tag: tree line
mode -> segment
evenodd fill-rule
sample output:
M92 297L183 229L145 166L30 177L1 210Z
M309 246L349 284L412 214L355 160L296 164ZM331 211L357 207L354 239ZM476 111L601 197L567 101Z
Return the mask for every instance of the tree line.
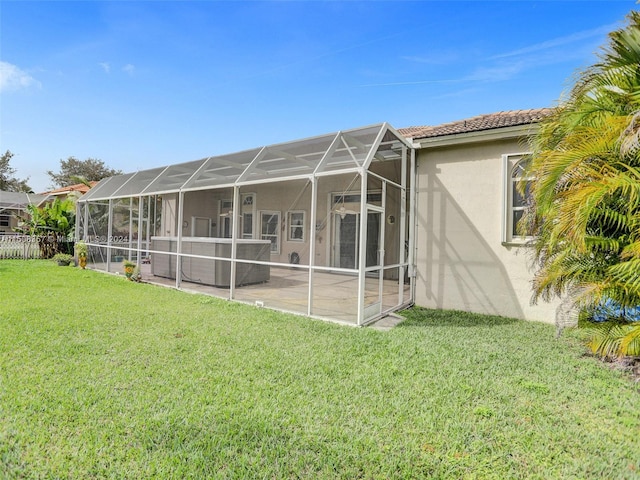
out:
M104 178L124 173L122 171L110 168L101 159L89 158L84 160L80 160L72 156L65 160L61 158L59 171L46 170L46 173L50 176L52 189L65 187L80 183L86 183L94 181L98 181ZM28 184L29 178L23 179L17 177L15 168L11 167L11 161L14 155L9 149L0 156L0 191L35 193Z

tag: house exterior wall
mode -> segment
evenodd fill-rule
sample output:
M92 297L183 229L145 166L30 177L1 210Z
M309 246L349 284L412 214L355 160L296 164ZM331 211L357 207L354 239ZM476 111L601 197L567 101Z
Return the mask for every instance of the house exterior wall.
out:
M11 234L15 233L14 229L18 226L18 215L24 215L23 211L11 209L0 209L0 234Z
M502 243L504 184L502 155L524 153L527 149L518 138L505 140L491 140L422 148L418 152L417 173L416 264L416 284L415 301L417 305L433 308L454 309L554 323L558 301L549 303L540 300L537 305L532 305L531 281L532 277L530 247Z
M333 244L332 239L334 226L330 203L332 194L350 193L360 194L360 182L356 174L347 174L319 178L317 184L316 226L311 227L311 185L307 185L307 180L298 180L243 186L240 191L241 195L253 194L255 205L253 224L253 239L261 239L260 216L261 211L280 213L280 252L271 254L270 260L279 263L290 263L292 253L297 254L300 264L309 265L309 241L316 240L314 266L330 266ZM209 218L212 224L211 233L212 238L222 236L221 223L224 219L220 216L229 210L220 211L221 201L228 201L233 199L233 188L187 192L184 196L183 224L182 236L192 236L191 224L194 217ZM387 193L387 213L397 219L392 225L385 221L385 258L386 264L398 263L398 239L400 190L389 186ZM176 194L163 195L163 217L161 230L163 235L175 235L175 230L177 211ZM291 211L304 212L304 241L292 240L288 238L287 213ZM359 210L359 204L354 204L347 207Z

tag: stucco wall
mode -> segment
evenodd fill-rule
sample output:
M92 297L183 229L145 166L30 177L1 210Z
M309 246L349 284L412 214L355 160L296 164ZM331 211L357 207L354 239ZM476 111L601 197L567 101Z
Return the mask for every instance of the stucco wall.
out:
M502 245L503 187L502 155L521 153L527 149L518 140L485 142L474 144L421 149L418 154L417 207L417 251L416 304L433 308L457 309L471 312L495 314L523 319L536 320L553 323L558 302L531 304L531 258L527 247Z
M2 209L2 214L8 222L8 226L0 226L0 233L15 233L14 230L18 225L18 216L23 216L26 214L23 212L18 210L8 209Z

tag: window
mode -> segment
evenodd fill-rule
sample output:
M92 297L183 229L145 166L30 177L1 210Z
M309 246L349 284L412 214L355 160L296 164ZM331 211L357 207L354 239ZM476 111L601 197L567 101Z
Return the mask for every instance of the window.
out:
M524 175L529 158L527 154L503 155L503 165L505 181L504 188L504 213L503 232L502 239L503 243L512 243L514 244L523 243L531 237L527 236L522 236L518 230L518 223L523 216L526 208L529 195L528 187L524 196L520 194L519 189L521 184L531 179Z
M10 220L11 216L9 215L0 215L0 227L9 227L10 225Z
M253 222L255 207L255 194L250 193L246 194L241 194L241 213L239 223L241 227L240 238L247 239L251 239L255 237L253 236L254 226ZM219 201L220 218L220 227L219 236L225 238L232 238L233 202L230 198Z
M242 236L243 239L253 239L253 217L252 213L244 213L242 217L242 223L243 227Z
M255 207L255 194L251 193L247 193L245 194L241 194L241 200L242 206L241 210L242 214L242 239L252 239L254 230L253 223Z
M288 240L296 242L304 242L305 238L305 211L289 211L288 214L287 224L288 226Z
M231 226L232 228L233 206L233 201L229 199L225 199L220 201L219 211L220 213L220 225L219 236L223 238L232 238L232 233Z
M261 233L261 238L264 240L271 240L271 253L280 254L280 212L270 211L263 211L260 213Z

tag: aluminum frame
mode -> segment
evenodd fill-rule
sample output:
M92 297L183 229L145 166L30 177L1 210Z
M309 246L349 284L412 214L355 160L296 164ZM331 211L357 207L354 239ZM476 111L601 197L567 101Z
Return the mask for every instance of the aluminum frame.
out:
M91 220L88 206L94 203L107 203L109 217L106 243L87 243L93 247L106 248L106 269L112 271L111 249L128 251L127 257L141 260L143 253L168 254L174 263L176 272L181 272L182 258L216 258L185 253L182 249L185 194L191 192L232 190L233 198L230 258L219 258L231 263L228 298L236 300L236 271L239 264L267 264L275 268L290 267L296 271L308 270L307 305L302 314L327 320L336 320L315 313L314 279L316 275L332 273L357 276L357 314L349 323L361 326L369 323L394 310L413 304L415 285L414 246L415 226L415 189L416 185L415 152L412 145L387 123L355 129L218 156L111 177L100 182L77 202L85 220L79 237L89 238ZM238 257L238 241L241 237L241 189L247 187L306 180L310 186L308 265L291 265L280 262L249 261ZM360 180L359 232L356 269L346 269L316 264L319 180L352 174ZM176 230L177 252L151 251L150 239L152 198L168 194L175 195L177 225ZM382 194L382 206L368 203L368 176L381 183L383 192L390 186L399 192L400 220L396 228L400 228L397 261L385 265L384 247L386 222L386 193ZM365 282L374 269L379 277L379 298L382 294L384 274L395 269L399 278L397 291L398 299L393 308L385 310L382 302L373 314L367 312L365 301ZM114 201L130 198L129 238L128 247L112 246ZM373 270L366 268L368 211L380 212L382 221L379 237L379 263ZM399 181L369 170L375 162L390 161L400 161ZM134 236L133 203L134 197L137 201L137 229L146 228L145 245L142 241L143 231ZM403 278L408 271L410 300L405 301L406 293ZM176 274L174 287L182 288L181 274ZM146 204L146 220L142 220ZM154 205L154 223L157 210ZM408 242L408 255L404 254Z

